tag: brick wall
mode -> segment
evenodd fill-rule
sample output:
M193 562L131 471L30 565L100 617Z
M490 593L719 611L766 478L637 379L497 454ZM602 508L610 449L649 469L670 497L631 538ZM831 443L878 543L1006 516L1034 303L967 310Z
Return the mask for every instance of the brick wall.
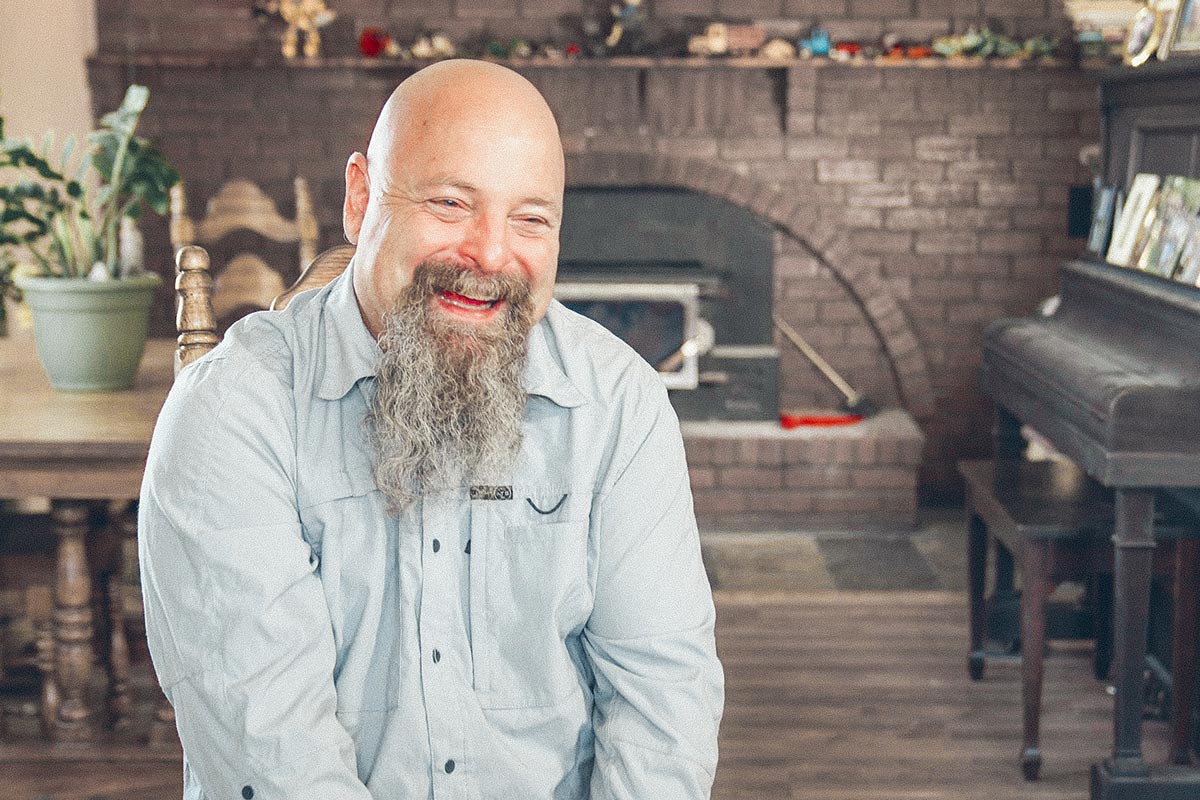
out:
M1094 80L1071 68L956 68L941 66L849 66L803 62L787 68L732 64L578 62L568 65L521 68L547 95L558 116L569 156L569 179L579 185L655 183L684 186L748 206L776 226L776 308L858 388L886 404L903 404L919 418L926 437L921 486L927 498L954 494L953 460L987 451L991 412L976 386L982 328L991 318L1028 312L1056 287L1056 263L1081 247L1065 237L1067 187L1087 181L1075 153L1099 136ZM340 242L341 173L349 151L364 148L378 107L411 67L344 63L306 68L199 55L172 65L154 55L129 56L123 51L102 53L90 66L96 109L113 108L129 79L147 83L153 92L143 127L182 170L194 212L230 177L249 177L291 214L291 177L305 174L314 189L325 247ZM782 406L835 406L840 396L782 339ZM147 231L151 263L168 263L164 224ZM207 25L238 18L242 4L228 3L224 14L199 14ZM152 16L157 5L100 1L106 15L118 6ZM170 305L164 298L155 331L171 332ZM101 16L101 43L112 42L112 16ZM1055 25L1054 14L1029 12L1028 19ZM684 4L659 1L660 13ZM334 5L348 14L356 4L341 1Z

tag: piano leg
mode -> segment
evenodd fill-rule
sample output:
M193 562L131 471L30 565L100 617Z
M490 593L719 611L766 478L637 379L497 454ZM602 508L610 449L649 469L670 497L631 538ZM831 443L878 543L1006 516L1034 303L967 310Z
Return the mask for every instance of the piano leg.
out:
M1196 593L1200 551L1200 542L1193 538L1184 538L1177 541L1174 585L1172 674L1173 680L1172 736L1169 763L1184 766L1191 764L1191 719L1195 693L1197 640L1196 629L1198 599Z
M1115 552L1115 647L1117 659L1115 677L1114 751L1110 761L1113 774L1135 776L1148 774L1141 747L1145 662L1153 545L1154 494L1146 490L1117 489L1114 540Z

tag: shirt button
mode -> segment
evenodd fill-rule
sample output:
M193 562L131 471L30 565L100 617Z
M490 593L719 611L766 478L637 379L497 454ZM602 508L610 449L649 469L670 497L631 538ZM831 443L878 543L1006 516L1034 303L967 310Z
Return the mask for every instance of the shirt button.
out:
M246 800L251 800L254 796L254 791L252 787L248 785L242 787L241 796Z
M453 773L456 765L453 759L447 760L444 766L445 772L448 774Z
M432 544L432 549L434 553L439 552L440 548L440 543L438 539L433 539Z
M436 648L432 650L432 659L435 664L440 662L441 656L440 651Z

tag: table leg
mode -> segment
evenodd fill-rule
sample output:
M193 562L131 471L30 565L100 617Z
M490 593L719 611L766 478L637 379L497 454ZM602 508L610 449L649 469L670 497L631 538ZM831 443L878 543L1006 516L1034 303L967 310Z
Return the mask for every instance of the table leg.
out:
M91 595L91 582L85 542L89 527L89 506L85 501L57 500L52 503L51 516L58 542L55 590L55 676L59 700L51 738L57 741L91 741L94 737L91 712L86 696L93 663Z
M178 743L178 739L174 709L159 689L150 732L149 743L152 747L169 747Z
M1116 493L1114 542L1115 554L1114 588L1115 592L1115 673L1114 744L1113 754L1103 765L1111 776L1140 777L1150 774L1142 753L1142 719L1144 703L1144 677L1153 545L1154 493L1148 490L1118 489Z
M109 654L110 678L108 699L110 716L114 729L123 729L129 726L132 711L132 699L129 686L130 674L130 657L125 618L125 578L130 566L127 562L131 541L136 541L136 512L127 509L120 514L114 522L119 536L114 570L108 581L109 639Z

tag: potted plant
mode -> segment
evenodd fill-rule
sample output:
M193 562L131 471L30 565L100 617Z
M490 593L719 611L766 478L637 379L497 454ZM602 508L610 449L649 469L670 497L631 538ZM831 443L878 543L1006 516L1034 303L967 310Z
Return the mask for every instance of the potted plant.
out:
M168 212L168 189L179 181L179 174L149 142L134 133L150 92L135 84L128 89L120 108L101 117L99 128L88 135L86 152L77 154L71 138L57 152L50 135L40 149L25 141L5 140L0 119L0 291L13 289L6 284L8 275L32 312L37 353L55 389L89 391L130 388L144 348L150 307L160 277L142 270L141 242L134 223L145 205L160 215Z

